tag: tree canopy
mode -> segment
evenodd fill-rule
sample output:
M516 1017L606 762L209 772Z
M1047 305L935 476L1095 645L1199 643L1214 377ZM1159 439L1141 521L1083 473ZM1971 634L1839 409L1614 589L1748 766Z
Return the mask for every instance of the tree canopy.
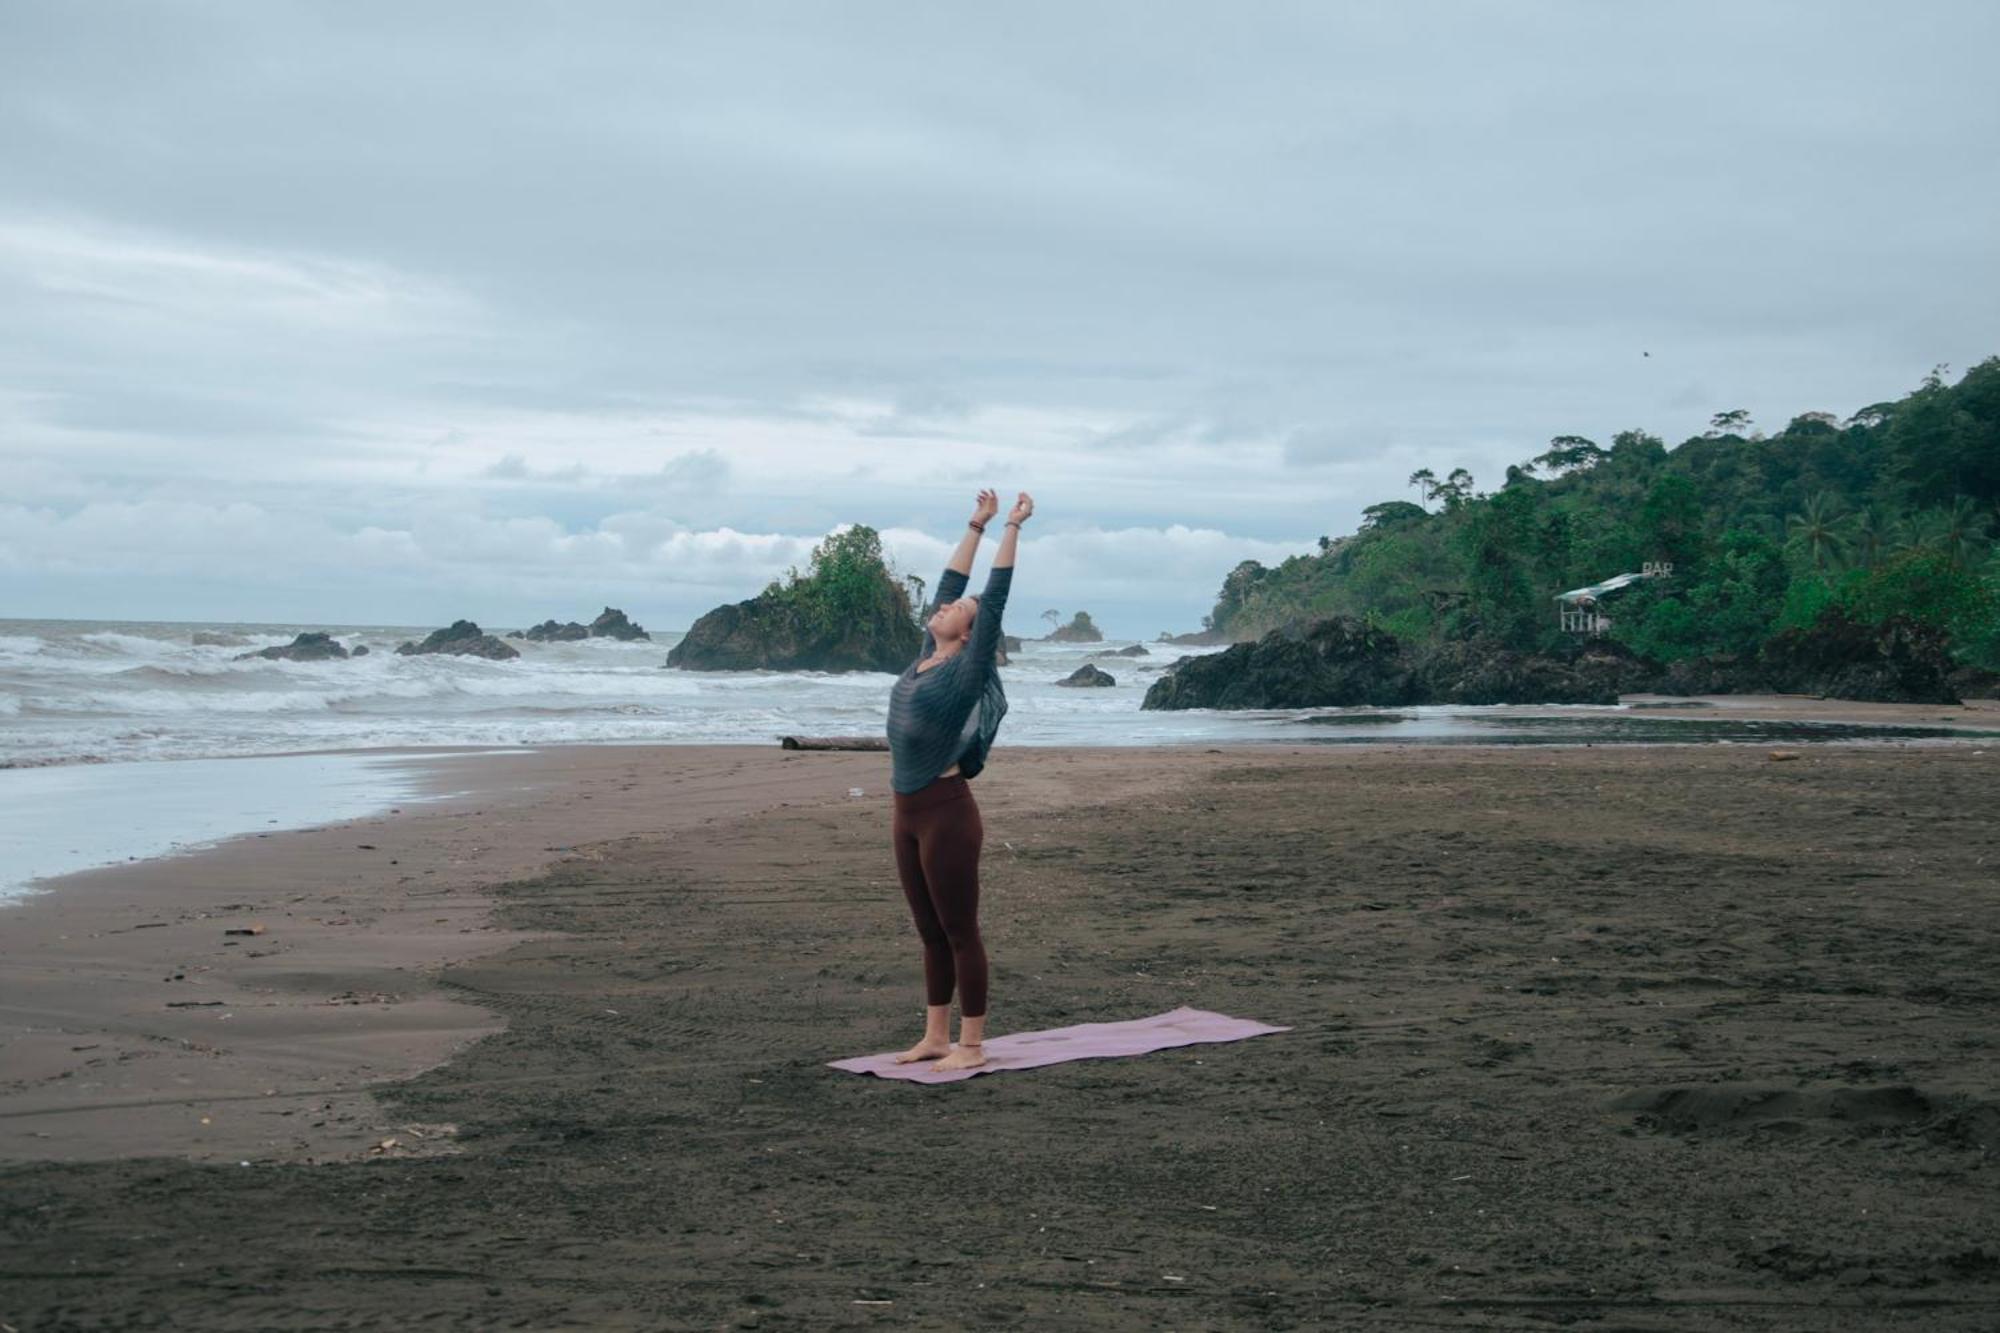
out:
M2000 668L2000 356L1974 366L1953 384L1940 366L1903 399L1866 405L1845 419L1820 409L1798 412L1777 435L1763 436L1740 408L1717 412L1706 432L1670 449L1660 438L1637 428L1615 434L1608 449L1581 435L1557 435L1540 455L1508 468L1501 488L1481 493L1465 468L1420 468L1408 479L1420 500L1388 499L1365 507L1358 531L1272 568L1247 560L1229 572L1205 624L1241 640L1287 623L1337 614L1357 616L1410 639L1436 641L1478 635L1524 649L1553 646L1560 638L1553 596L1656 562L1672 562L1672 577L1635 584L1608 603L1614 638L1658 660L1753 651L1771 635L1833 613L1872 623L1901 610L1947 629L1963 661Z

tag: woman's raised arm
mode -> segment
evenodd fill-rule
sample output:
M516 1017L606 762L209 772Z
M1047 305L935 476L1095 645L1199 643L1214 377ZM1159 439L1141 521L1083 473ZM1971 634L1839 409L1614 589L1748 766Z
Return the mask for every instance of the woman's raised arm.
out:
M991 569L986 589L979 599L979 609L974 621L971 639L965 650L971 657L971 669L960 674L960 688L970 690L983 685L983 673L992 667L1001 638L1002 617L1010 589L1020 527L1033 512L1033 502L1026 492L1021 492L1011 513Z

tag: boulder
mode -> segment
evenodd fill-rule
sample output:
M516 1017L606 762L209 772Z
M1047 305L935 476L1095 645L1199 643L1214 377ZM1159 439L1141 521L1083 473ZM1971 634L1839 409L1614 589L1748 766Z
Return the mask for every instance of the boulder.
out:
M1219 653L1184 659L1147 689L1141 709L1403 706L1425 701L1423 685L1409 648L1392 634L1348 617L1337 616L1306 624L1291 624L1271 631L1254 643L1237 643Z
M276 645L259 650L239 654L233 659L239 661L257 659L299 661L315 661L345 659L351 654L328 633L320 632L299 633L289 645Z
M591 637L591 629L577 622L559 623L552 618L523 632L518 636L532 642L542 642L583 640Z
M514 659L520 656L518 650L500 639L485 633L473 622L460 619L447 628L434 631L420 643L405 642L396 649L397 655L445 654L475 656L497 661Z
M350 656L355 657L367 656L371 651L368 645L364 644L359 644L351 651Z
M1091 664L1086 663L1068 677L1054 682L1058 685L1072 687L1108 687L1116 685L1115 678Z
M1077 611L1068 625L1057 626L1045 639L1051 642L1100 642L1104 636L1091 620L1088 612Z
M641 627L630 621L622 610L606 607L587 629L588 637L606 637L624 641L651 640L650 634Z
M1142 645L1135 644L1115 650L1106 650L1088 655L1093 659L1104 658L1133 658L1150 656L1149 650Z

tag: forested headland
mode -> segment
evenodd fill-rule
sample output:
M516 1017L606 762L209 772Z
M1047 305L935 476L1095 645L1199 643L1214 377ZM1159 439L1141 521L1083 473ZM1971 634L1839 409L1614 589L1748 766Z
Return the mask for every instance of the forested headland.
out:
M1611 623L1598 645L1664 666L1772 661L1802 650L1877 652L1888 638L1917 643L1973 677L2000 666L2000 356L1980 362L1952 384L1941 365L1903 398L1867 405L1845 417L1806 410L1767 436L1741 410L1717 413L1707 431L1672 448L1642 429L1625 430L1605 441L1557 435L1542 454L1508 467L1499 487L1484 492L1464 469L1425 468L1410 477L1413 498L1390 498L1366 507L1360 529L1271 568L1248 560L1230 572L1204 625L1240 643L1338 616L1390 634L1420 652L1472 641L1519 654L1575 655L1578 636L1559 627L1555 595L1664 562L1671 575L1635 582L1602 600Z

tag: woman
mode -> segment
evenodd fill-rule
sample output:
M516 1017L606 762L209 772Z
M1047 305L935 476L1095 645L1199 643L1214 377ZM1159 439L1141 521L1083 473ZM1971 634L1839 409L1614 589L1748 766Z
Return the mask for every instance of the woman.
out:
M981 1066L987 995L987 960L978 928L978 867L984 828L967 780L980 772L1007 705L995 664L1020 527L1034 510L1029 494L1019 492L981 598L962 596L985 524L998 510L997 494L982 489L968 528L937 585L920 657L903 672L892 689L887 728L892 759L893 841L898 874L923 944L927 1010L923 1040L897 1056L898 1063L935 1058L934 1071ZM960 998L960 1039L955 1049L949 1040L949 1010L955 987Z

